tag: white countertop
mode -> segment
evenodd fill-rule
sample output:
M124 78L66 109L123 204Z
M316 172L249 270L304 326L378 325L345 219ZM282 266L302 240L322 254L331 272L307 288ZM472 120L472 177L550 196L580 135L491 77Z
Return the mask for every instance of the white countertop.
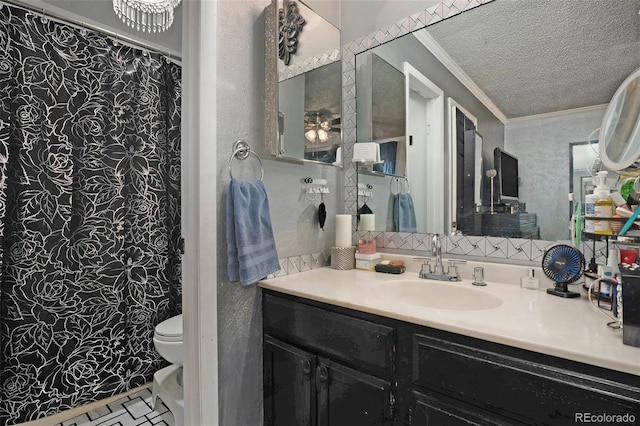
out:
M475 264L471 263L461 266L463 280L459 282L448 282L420 280L414 266L407 262L408 268L412 270L400 275L387 274L358 270L334 270L328 267L264 280L258 283L260 287L317 301L490 341L628 373L640 376L640 348L623 345L621 331L606 326L608 319L591 306L580 286L570 286L570 290L582 293L580 298L566 299L546 294L548 280L542 278L540 290L521 289L517 277L525 275L526 267L499 265L501 273L489 270L486 274L488 287L472 287L470 279L464 279ZM458 310L427 308L395 300L390 296L385 296L378 290L390 281L417 280L425 286L432 284L464 287L494 295L503 300L499 307L483 310ZM491 281L492 277L500 276L506 283ZM492 268L491 264L479 264Z

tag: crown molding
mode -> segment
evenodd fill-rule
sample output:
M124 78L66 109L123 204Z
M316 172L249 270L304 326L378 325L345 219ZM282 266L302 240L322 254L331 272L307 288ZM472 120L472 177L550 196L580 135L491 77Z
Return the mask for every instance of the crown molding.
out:
M530 121L534 121L548 119L564 117L571 115L583 114L593 112L600 112L604 113L609 104L600 104L591 106L575 108L571 109L538 114L508 119L507 124L512 124Z

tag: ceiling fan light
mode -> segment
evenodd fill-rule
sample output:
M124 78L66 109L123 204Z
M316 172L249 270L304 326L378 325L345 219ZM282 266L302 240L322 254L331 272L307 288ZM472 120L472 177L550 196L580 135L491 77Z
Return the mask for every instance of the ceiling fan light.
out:
M328 132L323 129L322 128L318 130L318 137L319 141L323 143L328 141L329 137Z
M311 129L305 132L305 138L309 141L314 143L318 135L315 129Z

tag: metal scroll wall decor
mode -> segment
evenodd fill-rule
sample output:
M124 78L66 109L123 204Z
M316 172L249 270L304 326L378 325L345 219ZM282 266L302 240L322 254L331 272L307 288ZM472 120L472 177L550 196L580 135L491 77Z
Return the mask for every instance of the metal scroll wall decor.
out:
M283 60L285 65L289 65L292 54L296 53L298 42L298 36L306 22L304 18L300 14L296 3L292 1L284 1L284 7L279 9L279 58Z

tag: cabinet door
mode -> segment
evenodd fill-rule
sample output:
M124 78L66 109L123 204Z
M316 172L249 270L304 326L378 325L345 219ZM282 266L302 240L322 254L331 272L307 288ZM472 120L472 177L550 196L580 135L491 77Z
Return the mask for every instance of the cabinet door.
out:
M274 426L315 426L315 404L316 394L312 379L312 374L315 370L316 362L313 355L268 336L264 336L264 407L265 425Z
M372 426L393 424L393 411L394 403L390 383L380 379L348 368L325 359L320 358L316 370L316 383L318 395L318 426L348 426L363 425Z
M508 426L519 425L522 424L512 420L505 420L493 414L465 404L458 401L449 399L443 396L413 392L413 405L410 426L465 426L469 425L486 426Z
M264 327L266 334L317 353L333 360L360 370L366 371L378 377L388 378L393 374L394 356L395 328L378 323L331 311L267 293L263 298Z

